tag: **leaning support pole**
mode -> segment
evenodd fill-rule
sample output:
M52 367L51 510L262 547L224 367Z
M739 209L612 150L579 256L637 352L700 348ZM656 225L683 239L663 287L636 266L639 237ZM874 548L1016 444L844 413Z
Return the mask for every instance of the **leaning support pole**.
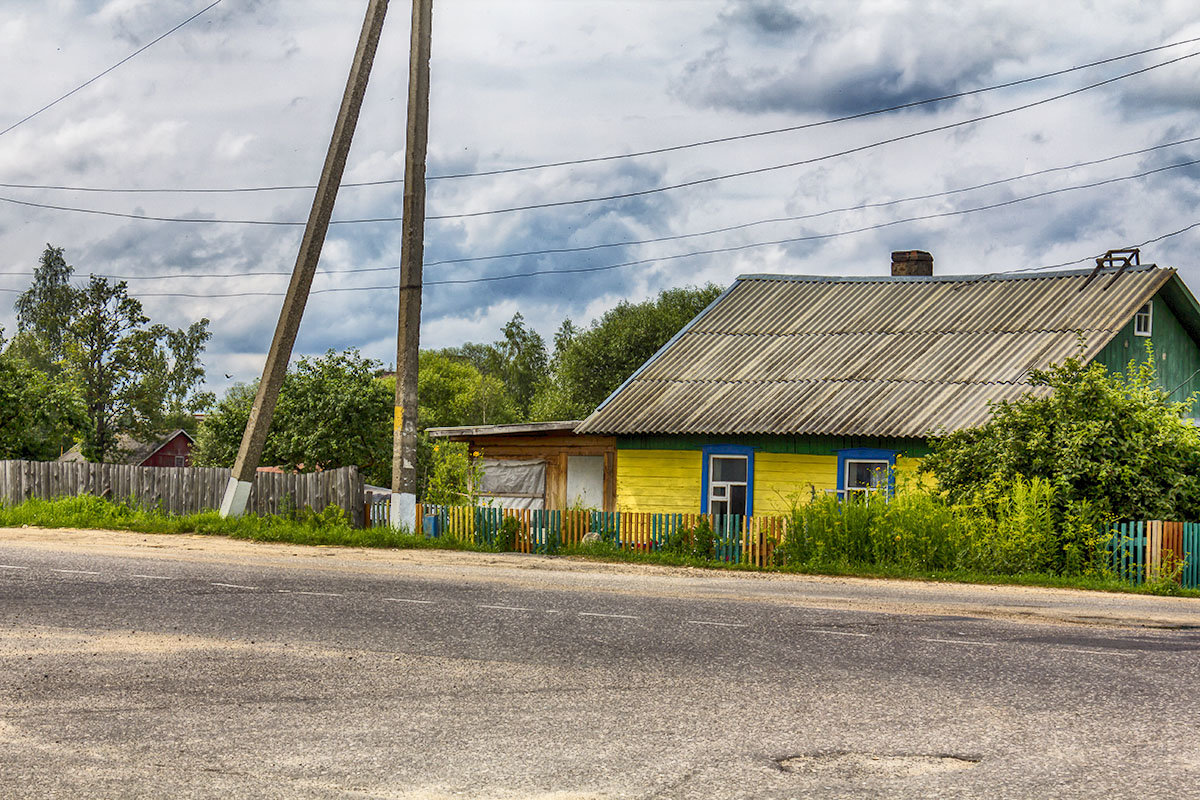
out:
M350 74L316 194L253 407L222 502L220 512L222 517L239 516L244 513L292 350L321 253L365 93L388 5L388 0L370 0Z
M416 522L416 488L417 402L420 317L421 313L425 203L425 185L432 26L432 0L413 0L403 213L398 321L397 360L391 493L389 524L395 528L413 526Z

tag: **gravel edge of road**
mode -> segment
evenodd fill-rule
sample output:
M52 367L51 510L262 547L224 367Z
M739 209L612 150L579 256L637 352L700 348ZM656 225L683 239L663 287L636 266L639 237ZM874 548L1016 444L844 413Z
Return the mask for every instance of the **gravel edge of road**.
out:
M550 580L555 573L610 575L626 579L661 578L664 585L681 586L698 597L727 590L758 588L755 599L823 608L862 608L888 613L957 614L1033 622L1136 628L1200 628L1200 599L1018 585L984 584L711 569L619 562L604 562L572 557L427 549L398 550L268 543L192 534L159 534L103 530L23 527L0 529L0 545L45 550L63 550L130 557L157 558L170 557L192 561L273 564L295 568L392 570L418 567L453 572L468 580ZM795 595L778 596L779 588L796 587Z

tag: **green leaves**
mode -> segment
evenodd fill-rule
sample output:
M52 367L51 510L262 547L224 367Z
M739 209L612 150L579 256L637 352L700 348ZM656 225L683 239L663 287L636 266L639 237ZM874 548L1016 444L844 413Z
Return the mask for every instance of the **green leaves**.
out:
M418 384L419 405L418 424L421 430L434 427L486 424L501 424L519 419L516 403L503 382L495 376L485 374L468 361L448 355L445 351L425 351L420 354Z
M662 291L655 300L635 304L623 302L605 314L587 330L576 333L573 327L564 327L556 338L556 379L563 396L560 406L571 411L573 416L586 416L683 327L722 292L720 287L711 284L702 288L685 288Z
M62 447L80 439L84 456L93 461L113 460L118 454L118 435L128 433L145 442L175 427L191 427L191 414L211 403L211 395L199 391L205 372L199 360L210 335L206 318L178 331L152 324L124 282L112 283L93 274L83 287L70 283L75 269L66 263L63 249L47 245L30 286L16 301L19 333L4 353L10 376L16 368L25 374L24 406L9 414L45 440L40 447L14 438L0 442L0 449L57 457Z
M0 354L0 459L53 460L73 444L73 432L87 423L83 401L74 385L52 378L10 350Z
M118 433L129 432L141 440L159 431L165 394L165 359L158 345L167 330L161 326L149 326L140 301L130 296L124 281L114 284L93 274L85 287L76 291L75 310L63 336L65 374L78 385L86 406L90 424L82 433L83 455L91 461L108 461L118 454Z
M285 376L262 456L262 464L307 472L356 464L369 484L389 485L391 471L393 384L377 379L379 363L361 356L356 349L340 353L330 350L321 358L299 358ZM257 385L238 384L231 388L200 425L193 453L193 461L199 466L231 466L235 460L257 391Z
M340 353L330 350L320 359L299 358L285 377L268 442L273 457L269 463L287 468L307 471L357 465L369 482L390 482L392 439L392 417L393 391L375 377L379 364L352 349Z
M1196 519L1200 511L1200 432L1185 418L1191 403L1172 403L1156 383L1152 348L1146 361L1130 364L1125 375L1108 373L1101 364L1085 365L1077 358L1031 373L1032 392L1019 400L994 406L992 422L982 428L958 432L935 440L933 452L921 467L935 474L939 484L954 500L964 502L991 480L1010 485L1019 477L1045 480L1055 491L1057 515L1061 519L1067 508L1087 504L1122 518L1153 519Z

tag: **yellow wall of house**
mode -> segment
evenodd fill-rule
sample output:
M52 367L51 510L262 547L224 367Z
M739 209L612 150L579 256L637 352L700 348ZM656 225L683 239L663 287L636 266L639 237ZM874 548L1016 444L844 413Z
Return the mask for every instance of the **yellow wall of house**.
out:
M759 452L754 455L754 515L779 515L788 513L794 501L804 504L811 499L814 488L818 495L837 488L837 455L784 454Z
M702 453L694 450L618 450L616 467L617 511L679 513L698 513L700 509Z
M701 498L702 452L695 450L619 450L616 468L616 506L618 511L679 513L699 513ZM781 515L789 512L794 501L807 503L815 491L818 497L837 489L837 455L787 454L758 451L754 457L754 515ZM927 487L933 486L931 476L917 476L920 458L900 457L896 463L896 484L898 489L915 486L919 478Z
M922 459L918 457L898 457L896 461L895 474L895 484L898 491L911 490L919 488L931 489L936 488L936 480L932 474L919 474L918 470Z

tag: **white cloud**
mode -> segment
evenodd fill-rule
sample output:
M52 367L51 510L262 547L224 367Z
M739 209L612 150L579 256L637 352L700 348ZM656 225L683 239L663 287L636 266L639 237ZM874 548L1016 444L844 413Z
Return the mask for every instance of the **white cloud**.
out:
M603 0L439 0L435 20L429 171L472 171L627 152L816 121L839 110L1012 79L1197 35L1192 2L1170 0L1151 13L1121 0L931 4L907 0L614 3ZM120 187L211 187L316 183L361 20L362 3L227 3L0 140L0 181ZM914 222L823 240L775 245L588 273L471 285L431 285L436 280L546 269L573 269L852 229L988 203L1198 157L1200 148L1189 146L955 196L623 248L428 267L423 336L429 347L498 339L503 324L518 310L549 340L563 316L587 324L621 299L644 300L665 287L728 281L743 272L882 274L891 249L921 248L933 251L939 272L978 272L1051 264L1142 241L1192 223L1198 179L1188 170L946 219ZM951 189L1185 138L1196 126L1199 58L1038 108L841 158L604 205L588 205L428 224L429 261L677 235ZM78 270L137 275L235 273L238 277L130 281L155 319L179 327L204 314L213 320L208 362L213 386L255 377L275 325L280 297L150 298L153 292L226 293L283 290L288 278L254 273L291 270L302 230L292 227L170 225L0 205L0 288L21 289L46 242L64 246ZM614 162L431 184L429 213L461 212L627 191L800 160L1022 104L1189 51L1180 49L921 111ZM22 78L0 86L0 129L100 71L196 10L196 4L142 0L17 2L7 6L0 39ZM321 264L324 270L380 269L318 277L315 287L386 287L313 296L296 352L354 345L385 363L393 360L399 223L333 227ZM397 178L402 175L409 19L393 4L346 174L347 182ZM248 219L304 220L313 191L210 195L102 194L4 189L0 197L127 212ZM398 217L402 190L396 186L342 189L334 218ZM1177 266L1200 289L1195 232L1151 245L1144 260ZM0 325L12 330L11 293L0 292Z

